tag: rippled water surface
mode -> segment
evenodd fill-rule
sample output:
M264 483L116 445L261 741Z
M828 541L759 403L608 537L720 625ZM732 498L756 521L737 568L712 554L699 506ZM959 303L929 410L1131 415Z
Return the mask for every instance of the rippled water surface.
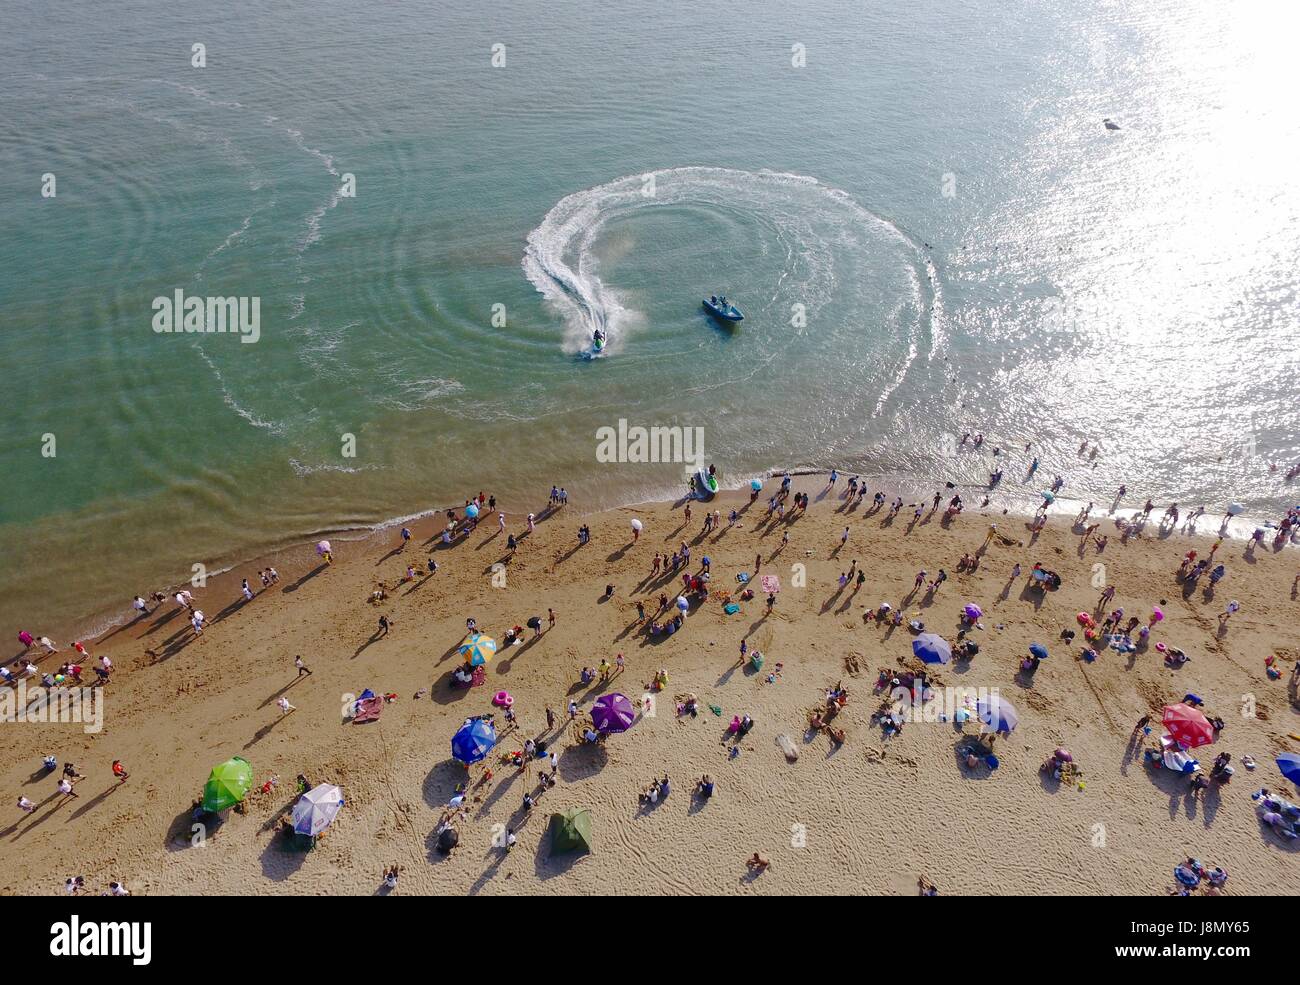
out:
M1028 440L1070 494L1107 501L1117 485L1213 510L1236 498L1263 519L1300 494L1282 475L1300 457L1297 150L1295 12L1284 4L1155 2L872 4L834 0L658 5L652 14L620 4L145 3L49 5L13 0L0 39L0 357L9 385L0 440L0 621L45 626L183 576L196 561L215 565L314 533L418 512L487 488L519 503L560 481L585 505L673 494L680 467L597 463L595 429L618 423L704 426L706 454L736 483L766 468L796 464L977 482L991 469L989 455L952 454L953 437L974 429L1008 450L1017 490ZM189 294L261 298L261 340L152 332L152 300L180 288ZM747 315L734 331L708 321L699 299L724 291ZM611 338L600 359L581 358L597 325ZM1084 438L1102 442L1093 462L1075 454ZM57 176L57 197L39 194L45 173ZM206 45L207 67L191 66L193 44Z

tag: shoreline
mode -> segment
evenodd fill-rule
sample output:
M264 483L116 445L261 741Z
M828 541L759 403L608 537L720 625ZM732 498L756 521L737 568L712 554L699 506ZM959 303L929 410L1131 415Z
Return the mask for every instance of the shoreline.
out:
M445 505L391 517L366 526L326 525L278 547L252 549L249 555L220 560L218 568L207 573L207 580L222 583L233 571L255 565L260 569L310 547L319 539L335 539L352 544L369 541L398 526L419 524L450 509L463 510L463 504ZM135 619L128 598L123 605L106 602L88 613L69 617L64 625L90 625L87 629L61 635L61 626L54 627L55 631L26 627L36 635L46 635L58 641L62 639L97 642ZM939 491L947 480L895 476L887 473L856 473L864 480L891 484L886 495L918 496L923 488L938 485ZM685 502L685 493L675 499L665 497L631 501L617 501L585 511L573 506L568 511L579 516L598 515L608 511ZM764 481L764 496L772 491L771 482L786 472L795 480L829 475L832 470L802 466L787 468L772 468L755 475ZM998 514L1021 519L1033 516L1035 495L1026 492ZM1087 502L1061 496L1048 509L1049 518L1078 512ZM1256 525L1235 517L1220 533L1227 539L1245 539ZM1000 483L996 491L974 483L957 483L946 492L969 490L972 495L1004 491ZM1122 507L1114 512L1104 512L1103 523L1142 512L1137 507ZM747 480L740 480L735 486L723 485L718 495L741 494L745 498ZM529 510L517 510L498 503L510 518L526 514ZM168 583L164 593L170 595L189 582ZM986 508L966 503L966 512L995 508L993 504ZM839 471L842 482L855 473ZM904 503L904 510L914 506L916 501ZM1208 536L1203 531L1192 531L1193 535Z

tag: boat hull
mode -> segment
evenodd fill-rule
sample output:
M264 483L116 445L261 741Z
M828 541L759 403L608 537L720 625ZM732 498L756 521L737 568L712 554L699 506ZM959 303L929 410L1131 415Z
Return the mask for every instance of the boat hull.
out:
M729 305L725 308L714 304L706 299L701 303L705 310L716 319L731 324L738 323L744 319L744 315L733 305Z

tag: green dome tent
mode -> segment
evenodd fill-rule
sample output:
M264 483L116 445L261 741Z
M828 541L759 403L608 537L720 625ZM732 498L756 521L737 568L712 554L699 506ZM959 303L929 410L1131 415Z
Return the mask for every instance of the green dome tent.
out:
M552 854L563 854L576 851L592 852L592 820L588 810L582 809L552 814L550 820L551 850Z

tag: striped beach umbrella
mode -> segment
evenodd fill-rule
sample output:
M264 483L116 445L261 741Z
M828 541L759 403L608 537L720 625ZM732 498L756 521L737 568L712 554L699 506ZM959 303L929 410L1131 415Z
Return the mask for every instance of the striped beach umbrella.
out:
M462 644L458 650L467 665L474 667L482 666L488 663L496 652L497 646L495 639L477 632L469 636Z

